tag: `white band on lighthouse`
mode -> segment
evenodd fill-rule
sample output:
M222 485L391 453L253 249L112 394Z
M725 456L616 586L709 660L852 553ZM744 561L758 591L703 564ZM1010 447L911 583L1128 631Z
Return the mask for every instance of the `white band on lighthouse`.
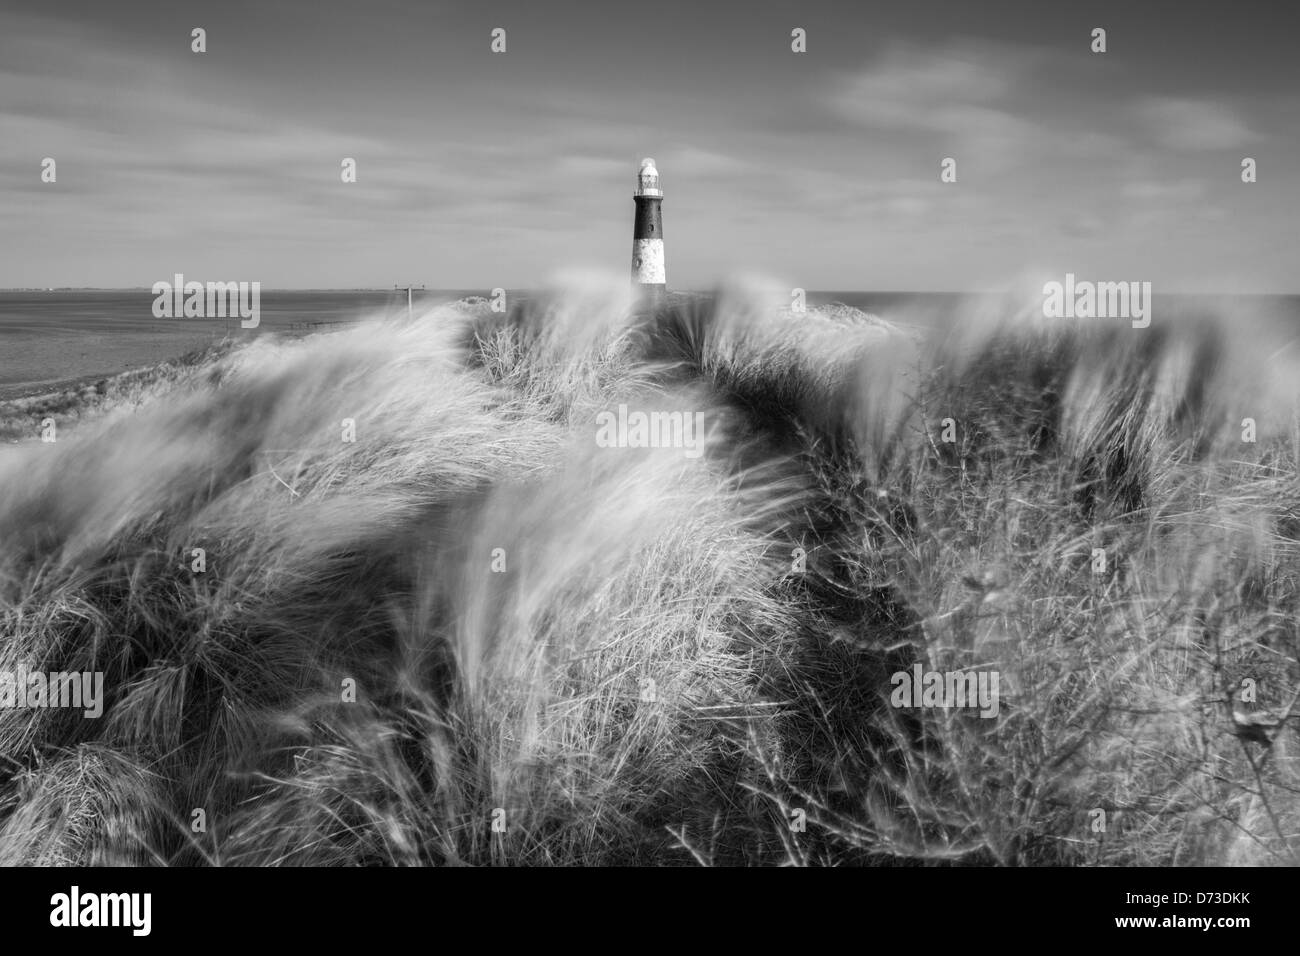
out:
M633 281L638 284L661 285L666 283L663 239L655 239L635 239L633 253Z

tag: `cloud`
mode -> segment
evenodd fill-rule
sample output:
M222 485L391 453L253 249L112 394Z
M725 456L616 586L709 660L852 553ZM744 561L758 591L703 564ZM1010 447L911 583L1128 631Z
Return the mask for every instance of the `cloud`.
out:
M679 145L671 148L657 160L664 170L671 170L673 174L684 178L701 179L726 178L743 173L753 168L749 161L713 151L685 145Z
M615 177L621 175L630 180L634 177L636 168L634 160L620 160L599 156L570 154L560 157L556 163L556 173L558 177L592 180Z
M863 124L904 128L943 129L944 123L938 111L1000 100L1011 86L1010 72L1006 64L998 62L978 47L952 47L942 50L927 51L910 46L893 46L869 68L852 77L833 97L833 106L847 118Z
M1161 145L1171 149L1197 151L1231 149L1243 146L1258 139L1258 135L1249 129L1228 105L1210 100L1161 96L1143 98L1136 106L1137 117L1143 128Z
M1191 203L1204 198L1208 184L1203 179L1185 178L1166 182L1146 180L1126 183L1122 191L1125 197L1145 201L1161 201L1179 203Z
M891 46L876 62L854 75L842 79L829 93L826 101L833 114L868 129L909 131L941 137L944 149L976 157L995 165L1006 165L1024 156L1038 137L1037 125L1010 109L1024 83L1025 75L1036 68L1042 56L1034 50L965 39L930 50L904 44Z

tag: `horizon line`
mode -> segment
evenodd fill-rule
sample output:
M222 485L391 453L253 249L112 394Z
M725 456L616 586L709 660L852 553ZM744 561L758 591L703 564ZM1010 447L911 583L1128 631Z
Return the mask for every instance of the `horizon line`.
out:
M999 295L1013 290L1006 288L964 289L881 289L843 288L810 288L804 291L812 293L834 293L864 295ZM151 286L28 286L24 287L0 287L0 293L23 292L143 292L154 294ZM263 292L406 292L405 287L363 286L261 286ZM1181 289L1153 290L1151 294L1201 296L1300 296L1300 289L1253 291L1192 291ZM418 289L412 291L423 293L453 293L490 294L492 288L476 286L457 286ZM689 288L668 289L669 293L705 295L717 292L717 287L703 289ZM544 284L533 286L505 286L506 291L544 291L557 287Z

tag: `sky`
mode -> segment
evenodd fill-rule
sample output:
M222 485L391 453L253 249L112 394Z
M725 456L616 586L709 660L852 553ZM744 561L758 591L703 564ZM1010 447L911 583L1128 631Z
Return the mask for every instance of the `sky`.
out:
M260 281L265 288L385 288L412 281L433 288L530 288L572 271L626 273L631 260L632 194L640 159L654 157L660 172L669 287L706 288L723 279L752 275L812 290L978 291L1041 276L1152 283L1157 292L1300 292L1300 74L1286 4L1159 2L800 2L391 0L0 3L0 286L149 286L178 272L198 281ZM1241 182L1242 157L1256 159L1258 182ZM1093 27L1106 29L1106 53L1091 52ZM940 182L943 159L956 160L956 182ZM206 30L206 53L191 51L193 28ZM342 182L343 158L356 160L357 182ZM506 52L492 53L492 29L505 29ZM806 53L791 51L793 29L806 30ZM56 160L56 182L41 182L44 158Z

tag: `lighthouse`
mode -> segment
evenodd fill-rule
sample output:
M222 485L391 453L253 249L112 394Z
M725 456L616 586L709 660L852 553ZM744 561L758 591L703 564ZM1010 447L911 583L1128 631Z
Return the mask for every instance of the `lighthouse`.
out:
M634 292L645 293L653 302L666 292L666 280L661 212L663 194L660 187L659 174L653 159L647 158L642 161L634 194L635 216L631 275Z

